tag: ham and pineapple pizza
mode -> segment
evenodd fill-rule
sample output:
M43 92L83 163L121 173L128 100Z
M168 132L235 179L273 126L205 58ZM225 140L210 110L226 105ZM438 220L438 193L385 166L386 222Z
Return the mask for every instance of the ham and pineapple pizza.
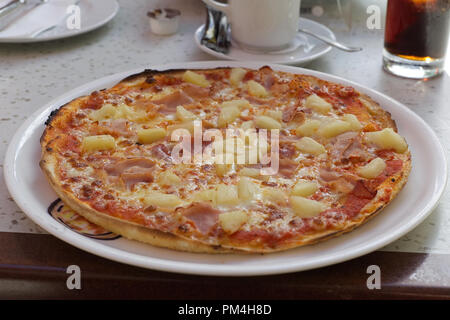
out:
M100 90L74 100L55 111L49 117L41 140L42 152L41 166L52 186L65 203L90 221L118 234L154 245L191 252L274 252L310 244L348 232L374 216L394 198L405 184L411 167L411 158L407 143L397 132L395 122L375 101L351 87L325 81L312 76L275 71L267 66L257 70L238 68L226 68L190 70L145 71L128 77L110 89ZM174 140L174 132L181 128L185 134L194 132L195 124L218 133L268 130L266 145L277 158L275 170L263 172L274 160L265 163L193 161L175 161L174 149L179 157L180 140ZM200 153L215 143L215 137L201 142ZM247 150L250 142L245 137L238 146ZM233 159L239 148L225 151ZM275 136L279 139L275 145L269 141ZM189 153L182 148L182 156Z

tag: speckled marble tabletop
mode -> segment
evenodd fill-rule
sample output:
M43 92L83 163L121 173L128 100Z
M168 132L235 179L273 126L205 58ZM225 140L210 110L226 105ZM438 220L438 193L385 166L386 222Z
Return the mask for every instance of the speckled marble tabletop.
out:
M215 60L195 47L193 32L205 21L204 7L200 0L171 0L161 1L139 0L119 0L120 10L117 16L105 26L93 32L73 38L43 43L27 44L0 44L0 161L2 161L13 133L29 115L44 104L71 89L101 77L130 69L164 63L186 61ZM353 1L351 28L338 16L336 8L328 2L322 16L305 16L329 26L339 39L350 44L363 46L363 52L349 54L334 49L324 56L310 63L305 67L343 77L382 92L400 101L417 113L435 130L449 156L450 153L450 62L442 76L426 81L400 79L384 72L381 67L381 53L383 45L383 30L370 30L366 28L366 9L369 4L378 4L385 11L385 1ZM450 195L447 189L439 205L423 223L405 236L382 250L432 253L450 253ZM3 177L0 181L0 232L46 233L28 219L7 192ZM182 12L179 32L172 36L156 36L151 33L145 13L150 9L163 6L179 8Z

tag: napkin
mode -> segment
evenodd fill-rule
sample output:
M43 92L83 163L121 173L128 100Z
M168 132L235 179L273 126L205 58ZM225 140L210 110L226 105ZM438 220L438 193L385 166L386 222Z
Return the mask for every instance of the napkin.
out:
M36 0L31 4L27 4L31 8L19 18L13 22L7 27L0 32L0 38L33 38L43 31L63 23L70 12L68 12L69 6L76 4L80 0L49 0L44 3Z

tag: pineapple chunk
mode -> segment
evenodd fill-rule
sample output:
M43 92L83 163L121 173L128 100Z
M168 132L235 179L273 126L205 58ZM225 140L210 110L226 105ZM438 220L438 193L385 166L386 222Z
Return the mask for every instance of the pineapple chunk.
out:
M382 149L393 149L399 153L404 153L408 147L403 137L397 133L391 128L386 128L382 130L374 132L369 132L365 134L365 138L366 142L373 143Z
M255 97L264 98L268 96L269 94L265 88L260 84L257 82L253 80L251 80L247 82L247 87L249 94Z
M194 130L195 124L194 126L194 121L191 121L187 122L170 125L167 127L167 131L170 133L178 129L186 129L190 134L194 134Z
M308 97L305 102L305 107L313 110L320 113L325 114L329 112L331 110L332 106L330 103L315 94L313 94Z
M105 104L101 109L94 111L89 114L89 117L91 120L98 121L106 119L127 119L133 121L141 121L147 119L147 113L143 110L139 110L137 111L127 105L123 103L115 107L110 104Z
M203 190L198 192L193 195L193 201L204 202L211 202L214 206L216 203L216 197L217 193L216 190L212 189L207 189L209 190Z
M184 122L191 121L198 119L198 117L194 114L191 112L187 110L182 106L177 106L176 111L176 116L179 120Z
M127 105L123 103L118 106L117 105L116 111L114 117L116 119L127 119L133 121L143 121L147 119L147 115L145 111L143 110L139 110L137 111Z
M229 164L222 164L218 163L216 164L215 165L216 173L217 175L222 177L226 175L230 170L231 169L231 165ZM234 159L234 154L233 157Z
M206 87L210 86L210 83L203 74L201 74L188 70L183 74L182 79L183 81L191 83L197 85L201 87Z
M254 127L253 122L252 120L248 120L250 121L246 121L241 124L241 129L244 130L248 130L253 128Z
M92 120L94 121L98 121L106 119L110 119L114 118L116 113L116 109L113 105L109 104L105 104L99 109L91 112L88 117Z
M226 101L221 104L221 107L224 108L232 106L234 106L240 109L242 109L247 108L251 106L248 100L244 99L236 99L234 100Z
M145 196L144 200L144 204L148 206L152 205L153 206L161 207L166 208L173 208L181 205L183 202L179 197L173 194L167 194L159 192L153 191L152 191Z
M82 142L82 151L85 152L92 152L104 150L110 150L115 149L116 145L115 141L113 137L109 135L98 135L94 136L89 136L84 138Z
M256 127L264 129L281 129L282 125L279 122L272 118L267 116L258 116L257 118L256 116L255 123Z
M158 182L159 184L165 186L177 185L181 185L182 181L175 173L168 171L164 171L159 175Z
M345 121L334 119L324 123L318 130L318 134L323 137L327 138L331 138L341 134L345 132L353 130L350 123Z
M260 176L260 169L254 168L247 168L243 167L239 172L240 177L241 176L245 176L255 178L259 178Z
M234 86L239 86L239 85L247 72L245 69L239 68L234 68L231 70L230 77L230 83Z
M356 116L352 114L345 114L341 119L350 124L350 129L353 131L360 131L362 128L363 127Z
M262 194L263 198L269 201L274 202L280 204L285 204L287 199L285 194L283 191L273 188L264 188L262 192Z
M328 208L327 205L315 200L307 199L303 197L295 196L290 196L290 203L295 215L304 218L313 217L324 211Z
M321 122L318 120L307 120L307 121L298 127L297 126L296 133L299 136L311 136L317 131L320 126Z
M252 200L257 192L257 184L253 183L251 179L247 177L241 177L238 183L238 194L240 199L246 201Z
M317 142L313 139L308 137L303 137L295 144L296 148L300 150L300 151L304 153L308 153L314 155L319 155L326 152L326 150L323 145Z
M235 121L238 116L240 115L240 111L238 107L235 105L229 105L231 106L223 107L221 110L218 120L218 127L222 128Z
M228 233L231 234L235 232L241 228L241 226L245 224L248 220L248 214L245 212L241 210L236 210L238 211L232 211L223 213L219 215L219 223L223 230Z
M374 159L365 165L357 169L357 173L362 177L368 179L376 178L377 177L383 172L386 167L386 164L384 160L378 157Z
M379 110L376 104L371 103L365 99L361 98L359 98L360 101L367 110L371 115L377 115L379 112Z
M317 191L318 187L318 183L311 181L302 179L297 182L294 186L291 191L291 194L296 196L307 197L313 194Z
M265 113L265 115L274 119L278 121L282 121L282 116L283 114L281 110L267 110Z
M236 186L232 185L228 185L220 184L217 187L217 193L216 197L217 203L218 205L233 206L238 204L239 203L238 192Z
M164 138L166 135L166 130L162 128L151 128L149 129L142 129L138 130L137 134L138 136L138 142L142 144L150 144L154 142Z

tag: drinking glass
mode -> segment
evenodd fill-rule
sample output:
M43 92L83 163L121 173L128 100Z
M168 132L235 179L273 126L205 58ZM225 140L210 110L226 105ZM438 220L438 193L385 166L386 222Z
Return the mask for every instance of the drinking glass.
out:
M443 70L449 35L450 9L450 0L388 0L385 33L385 39L383 55L383 63L384 69L391 73L402 77L419 79L432 77L440 74Z

